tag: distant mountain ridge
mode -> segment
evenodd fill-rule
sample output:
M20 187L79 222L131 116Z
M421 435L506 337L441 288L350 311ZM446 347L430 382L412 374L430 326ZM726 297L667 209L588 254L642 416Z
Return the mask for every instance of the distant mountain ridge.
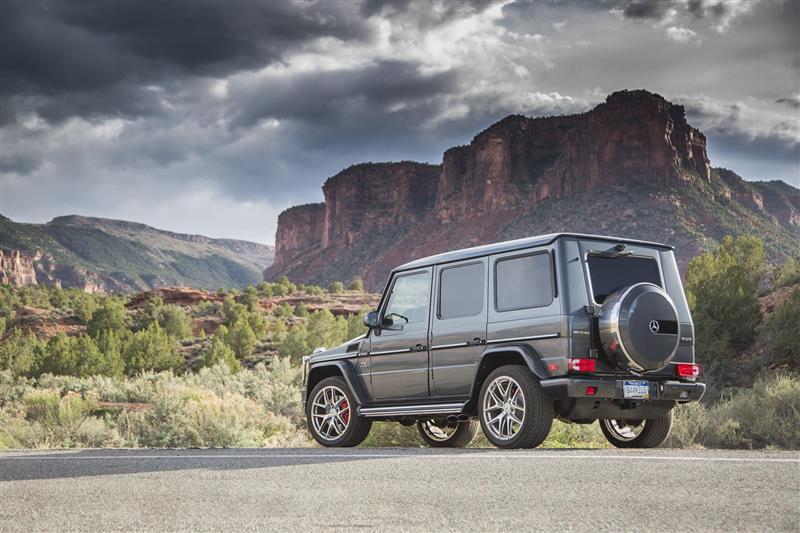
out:
M764 240L769 260L777 262L788 256L800 257L800 190L782 182L747 182L730 170L712 167L707 155L706 136L686 122L684 108L644 90L614 92L592 110L575 115L538 118L510 115L477 134L470 144L445 150L440 166L411 162L355 164L327 180L323 186L325 202L294 207L279 214L275 261L263 274L268 281L285 274L295 282L320 284L362 277L370 290L380 288L392 267L412 259L448 250L550 232L598 233L666 242L675 246L680 267L726 235L753 234Z
M146 290L161 286L182 285L205 289L232 288L258 282L263 269L271 264L274 257L274 247L253 242L230 239L218 239L161 230L136 222L73 215L57 217L45 224L16 223L0 214L0 282L21 285L34 283L78 288L92 292L126 292Z

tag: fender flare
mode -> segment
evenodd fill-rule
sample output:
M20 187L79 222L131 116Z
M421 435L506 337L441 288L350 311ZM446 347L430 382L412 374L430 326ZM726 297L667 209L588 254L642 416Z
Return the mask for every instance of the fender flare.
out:
M469 407L477 404L479 392L482 385L478 380L485 363L489 359L495 355L511 353L516 353L521 357L530 371L540 380L548 379L550 377L536 351L530 345L524 344L506 344L491 347L485 350L482 354L470 392L470 400L467 402Z
M528 367L535 376L541 380L550 378L550 376L536 351L529 344L515 344L513 345L501 345L490 348L484 351L479 365L479 369L486 358L498 353L502 353L515 352L519 354L525 362Z
M356 398L359 405L364 405L366 402L366 396L363 391L357 378L354 370L351 364L344 360L336 360L332 361L326 361L311 365L309 372L309 378L308 383L311 383L311 377L317 369L336 367L346 382L351 391ZM305 404L311 391L307 384L304 391L303 403Z

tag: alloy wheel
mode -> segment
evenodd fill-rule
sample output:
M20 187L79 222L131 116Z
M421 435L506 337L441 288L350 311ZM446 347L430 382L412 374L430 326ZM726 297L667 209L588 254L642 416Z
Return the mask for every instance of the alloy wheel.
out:
M322 438L329 441L334 441L340 438L348 428L351 419L350 406L345 393L338 387L330 385L319 390L312 401L311 414L312 423L314 431Z
M494 379L488 386L484 399L482 414L485 425L495 438L502 440L512 439L521 429L525 420L526 403L524 395L518 382L509 376L501 375Z

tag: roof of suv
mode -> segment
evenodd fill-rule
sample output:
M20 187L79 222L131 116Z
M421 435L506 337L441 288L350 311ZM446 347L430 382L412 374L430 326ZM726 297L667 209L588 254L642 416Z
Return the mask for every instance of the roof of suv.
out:
M396 267L394 272L407 270L445 263L535 247L547 245L559 238L566 237L606 241L614 243L625 243L652 246L672 250L672 246L660 243L633 239L577 233L553 233L543 235L524 238L446 252L418 259Z

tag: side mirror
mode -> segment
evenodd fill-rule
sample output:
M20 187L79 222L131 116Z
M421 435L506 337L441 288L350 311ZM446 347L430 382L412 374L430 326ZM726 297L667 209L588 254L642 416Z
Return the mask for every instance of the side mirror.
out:
M369 328L377 328L380 326L379 321L379 317L377 311L370 311L364 318L363 325Z

